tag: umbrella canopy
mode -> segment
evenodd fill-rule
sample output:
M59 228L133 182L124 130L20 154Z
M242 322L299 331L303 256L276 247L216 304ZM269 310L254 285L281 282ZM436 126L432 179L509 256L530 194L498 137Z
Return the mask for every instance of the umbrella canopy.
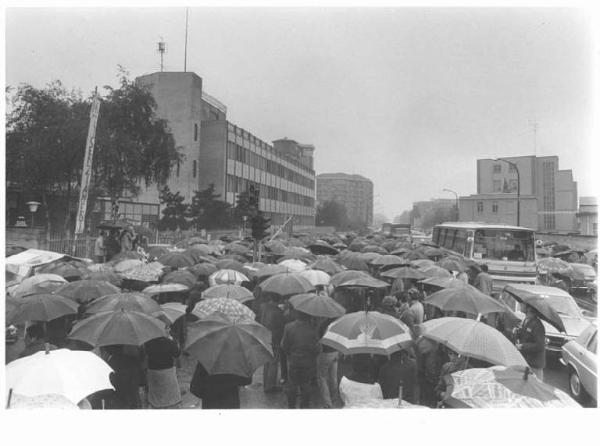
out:
M321 257L314 262L309 265L308 268L323 271L331 275L344 271L344 269L337 263L333 260L325 257Z
M160 305L162 313L169 323L169 324L173 324L177 320L185 315L186 313L187 306L183 304L176 302L167 302L167 303ZM159 317L160 313L156 312L158 313L154 313L154 317Z
M297 259L287 259L280 262L279 263L280 266L282 266L286 268L291 272L296 273L306 270L307 266L307 264Z
M55 274L65 278L66 279L78 279L82 277L87 271L86 267L80 266L78 267L71 263L66 261L57 261L41 267L38 270L39 273Z
M395 255L388 254L375 259L371 263L373 265L384 266L406 266L410 263L407 260Z
M242 272L250 277L255 277L255 273L260 269L263 268L268 265L267 264L263 262L248 262L244 263L243 268L245 270Z
M164 323L153 317L140 312L121 309L116 311L107 311L96 314L77 323L69 334L69 338L81 341L96 347L118 344L140 346L152 339L167 336ZM160 310L159 305L155 312Z
M222 298L226 298L233 299L241 303L254 299L253 293L248 289L241 286L228 284L224 284L222 285L217 285L209 288L202 293L202 298L207 299Z
M128 270L122 273L121 272L121 276L126 279L139 281L144 282L157 282L163 274L163 265L157 262L152 262L147 264L145 263L139 264Z
M308 246L309 250L314 254L319 255L336 255L340 252L324 240L317 240L316 242Z
M416 248L417 251L421 252L430 258L433 257L439 257L443 255L444 251L436 247L429 246L425 245L421 245Z
M298 311L317 317L332 318L336 318L342 316L346 311L344 307L339 304L331 297L324 295L312 293L305 293L292 296L289 301L292 306Z
M545 274L557 274L568 275L572 273L572 269L571 265L567 262L563 260L553 257L546 257L548 258L539 259L537 262L537 266L540 273Z
M253 275L256 278L260 281L277 274L287 273L291 272L286 267L278 264L274 265L270 264L258 269Z
M107 270L105 271L90 271L83 276L83 280L94 280L107 282L119 288L123 280L119 276L112 271Z
M452 407L487 408L524 408L569 407L581 407L565 393L541 381L531 374L526 376L523 367L511 367L495 366L488 368L476 368L455 372L450 375L450 380L445 397L444 402Z
M192 288L195 284L197 280L196 275L192 271L186 270L177 270L171 272L167 274L162 278L161 282L165 284L169 283L180 284L187 286L188 288Z
M362 253L367 253L371 252L379 254L384 255L388 254L388 251L380 246L376 245L368 245L360 249L361 254Z
M112 371L108 364L95 354L87 351L74 351L66 349L58 349L47 352L43 351L13 361L6 366L6 379L7 389L12 389L16 394L32 397L50 394L62 395L75 405L91 394L101 390L113 389L108 376Z
M341 283L336 286L341 287L352 287L375 288L385 288L391 285L386 282L382 281L369 276L370 277L362 277L348 280Z
M45 289L56 289L56 285L60 286L67 283L67 280L60 276L55 274L38 274L25 279L17 286L13 292L13 295L18 298L41 291Z
M418 260L414 260L410 261L411 266L413 266L417 268L423 268L431 266L436 265L434 261L430 259L416 259Z
M321 340L322 344L332 347L345 355L350 355L362 353L388 355L407 347L413 343L409 328L402 322L391 316L376 312L359 311L347 314L330 324L325 334Z
M309 281L312 285L317 286L324 286L329 284L331 277L326 272L314 269L309 270L300 271L300 275Z
M121 293L104 296L96 300L89 305L86 310L86 313L93 314L109 311L117 311L122 309L124 310L141 312L150 315L160 310L160 306L146 294L139 292L130 292L126 293Z
M57 294L67 297L80 304L89 302L103 296L121 292L119 288L106 281L90 279L85 279L66 284L57 290Z
M201 237L195 236L194 237L190 237L188 240L188 245L205 244L209 243L208 242L207 240Z
M420 268L421 272L422 272L428 277L452 277L451 273L447 270L444 268L440 267L436 265L431 265L433 266L429 266Z
M353 270L347 270L336 274L331 277L330 281L330 285L332 285L335 287L339 286L342 283L354 279L363 278L367 278L371 277L369 274L363 271Z
M167 247L163 246L153 246L155 247L151 247L148 251L148 254L150 258L156 259L165 254L169 253L169 249Z
M251 377L258 368L273 358L273 354L271 346L271 332L263 326L254 321L246 320L240 320L232 321L222 314L214 313L205 319L188 325L188 336L185 349L190 355L198 360L206 370L208 374L229 374L247 377Z
M358 239L354 239L348 246L349 251L360 252L364 247L368 246L367 243Z
M218 312L223 314L232 320L255 320L255 313L246 306L234 299L223 297L213 298L207 299L197 303L192 311L194 315L201 319L205 318L213 313Z
M308 280L297 273L285 273L281 274L278 274L268 278L262 282L259 286L262 292L267 292L276 294L283 297L288 297L297 294L301 294L315 291L314 287Z
M540 318L547 322L558 330L566 333L566 329L560 316L549 303L549 300L531 292L508 285L504 289L504 291L512 295L515 299L532 307L538 312Z
M417 250L413 250L409 252L408 252L403 255L407 260L411 260L428 259L428 256L422 252Z
M427 297L424 302L434 306L443 311L461 311L470 314L479 315L477 314L502 313L510 310L505 306L501 304L491 297L483 293L476 288L465 283L463 287L449 287L434 293Z
M272 253L278 255L284 255L285 252L287 248L282 242L278 241L273 241L265 243L265 248L268 250Z
M222 269L214 273L209 276L209 285L213 286L221 284L231 284L240 285L244 282L249 281L248 277L238 271L229 269Z
M442 288L462 288L468 285L463 280L457 279L453 277L431 277L420 281L422 284L434 286Z
M218 269L214 264L210 263L203 263L188 267L188 271L189 271L196 275L197 278L202 276L207 277L216 272Z
M410 252L412 249L409 247L404 246L402 247L398 247L389 252L392 255L402 256L408 252Z
M162 283L160 284L152 285L147 287L142 290L142 293L149 295L155 295L164 293L181 292L185 292L190 290L189 286L178 283Z
M35 294L22 298L17 307L12 313L10 323L17 324L29 321L49 321L66 315L77 314L78 305L70 299L60 295L52 293L46 293L42 294Z
M124 273L130 270L133 270L145 264L142 260L136 259L124 259L114 264L113 268L115 272L120 273Z
M427 277L424 273L414 268L408 267L401 267L399 268L395 268L385 271L380 274L383 277L391 278L396 279L406 279L421 280Z
M467 270L466 265L458 260L453 258L444 258L437 262L437 265L449 271L463 272Z
M164 254L157 259L161 264L175 268L183 268L194 265L194 261L187 255L180 253L173 252L173 253Z
M367 262L359 253L350 253L347 255L341 256L339 260L342 265L349 269L353 270L357 270L368 271L369 269Z
M233 259L221 259L216 263L216 267L219 269L228 269L237 271L243 274L245 273L244 266L240 261Z
M233 242L233 243L226 244L224 248L226 252L231 253L238 254L243 256L249 253L250 253L250 249L244 245L240 243Z
M30 397L18 394L13 392L9 403L7 403L7 409L13 409L36 410L44 409L65 410L80 410L80 407L63 396L54 394L47 394Z
M424 322L421 326L421 335L440 343L463 355L488 362L497 365L511 366L516 365L526 367L527 363L521 354L511 342L499 331L481 322L470 319L453 317L444 317Z

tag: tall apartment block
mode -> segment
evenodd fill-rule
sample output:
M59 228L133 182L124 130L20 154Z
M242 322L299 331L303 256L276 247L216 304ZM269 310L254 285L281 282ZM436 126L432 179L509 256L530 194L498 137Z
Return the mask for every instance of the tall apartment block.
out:
M360 223L366 226L371 226L373 219L373 184L371 180L360 175L341 173L325 173L317 175L317 202L321 204L327 201L336 201L345 205L349 219L355 222Z

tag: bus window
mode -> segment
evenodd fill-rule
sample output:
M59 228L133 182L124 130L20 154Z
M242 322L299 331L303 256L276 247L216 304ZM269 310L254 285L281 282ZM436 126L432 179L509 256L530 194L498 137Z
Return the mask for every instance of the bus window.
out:
M533 233L526 231L511 231L500 229L480 229L475 232L473 259L480 259L507 260L514 261L534 261L534 240Z
M455 235L457 231L454 229L448 229L450 228L446 229L446 235L443 246L447 249L452 249L453 244Z
M467 239L467 234L465 230L457 230L454 238L454 242L452 248L452 250L463 255L465 255L465 247Z

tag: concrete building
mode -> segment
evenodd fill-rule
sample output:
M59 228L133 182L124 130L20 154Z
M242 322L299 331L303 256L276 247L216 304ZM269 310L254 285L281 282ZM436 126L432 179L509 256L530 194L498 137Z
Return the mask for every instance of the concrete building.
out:
M578 225L580 234L598 236L598 231L597 224L598 212L597 197L580 197L579 204L579 212L577 213Z
M557 156L536 157L532 156L504 158L515 164L517 168L503 160L485 159L477 160L477 194L460 198L460 221L478 221L511 224L517 224L517 189L520 181L520 225L542 232L571 233L578 231L576 216L577 210L577 184L573 179L572 170L559 170L559 161Z
M327 201L336 201L345 205L347 211L347 215L350 221L362 224L366 226L371 226L373 219L373 185L372 181L360 175L353 175L342 173L326 173L317 175L317 203L321 204Z
M136 82L149 88L157 104L157 116L168 121L170 129L183 156L182 162L175 167L167 183L171 191L180 193L190 203L195 191L206 189L212 183L222 199L235 206L237 195L252 185L260 189L260 208L274 225L282 224L288 216L294 216L293 222L296 227L314 226L315 204L315 174L313 168L314 145L301 144L286 138L275 141L270 145L243 129L227 121L227 108L216 99L204 92L202 79L193 72L159 72L138 77ZM141 203L159 203L159 186L153 186L143 191L135 200Z

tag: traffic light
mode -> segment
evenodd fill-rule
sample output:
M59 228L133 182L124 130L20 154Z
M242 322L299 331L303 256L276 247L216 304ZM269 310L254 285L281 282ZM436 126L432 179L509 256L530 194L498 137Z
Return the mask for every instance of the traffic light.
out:
M252 230L252 237L256 240L261 240L268 235L267 231L268 231L270 227L270 219L264 217L263 213L259 211L256 216L252 218L252 224L251 222Z

